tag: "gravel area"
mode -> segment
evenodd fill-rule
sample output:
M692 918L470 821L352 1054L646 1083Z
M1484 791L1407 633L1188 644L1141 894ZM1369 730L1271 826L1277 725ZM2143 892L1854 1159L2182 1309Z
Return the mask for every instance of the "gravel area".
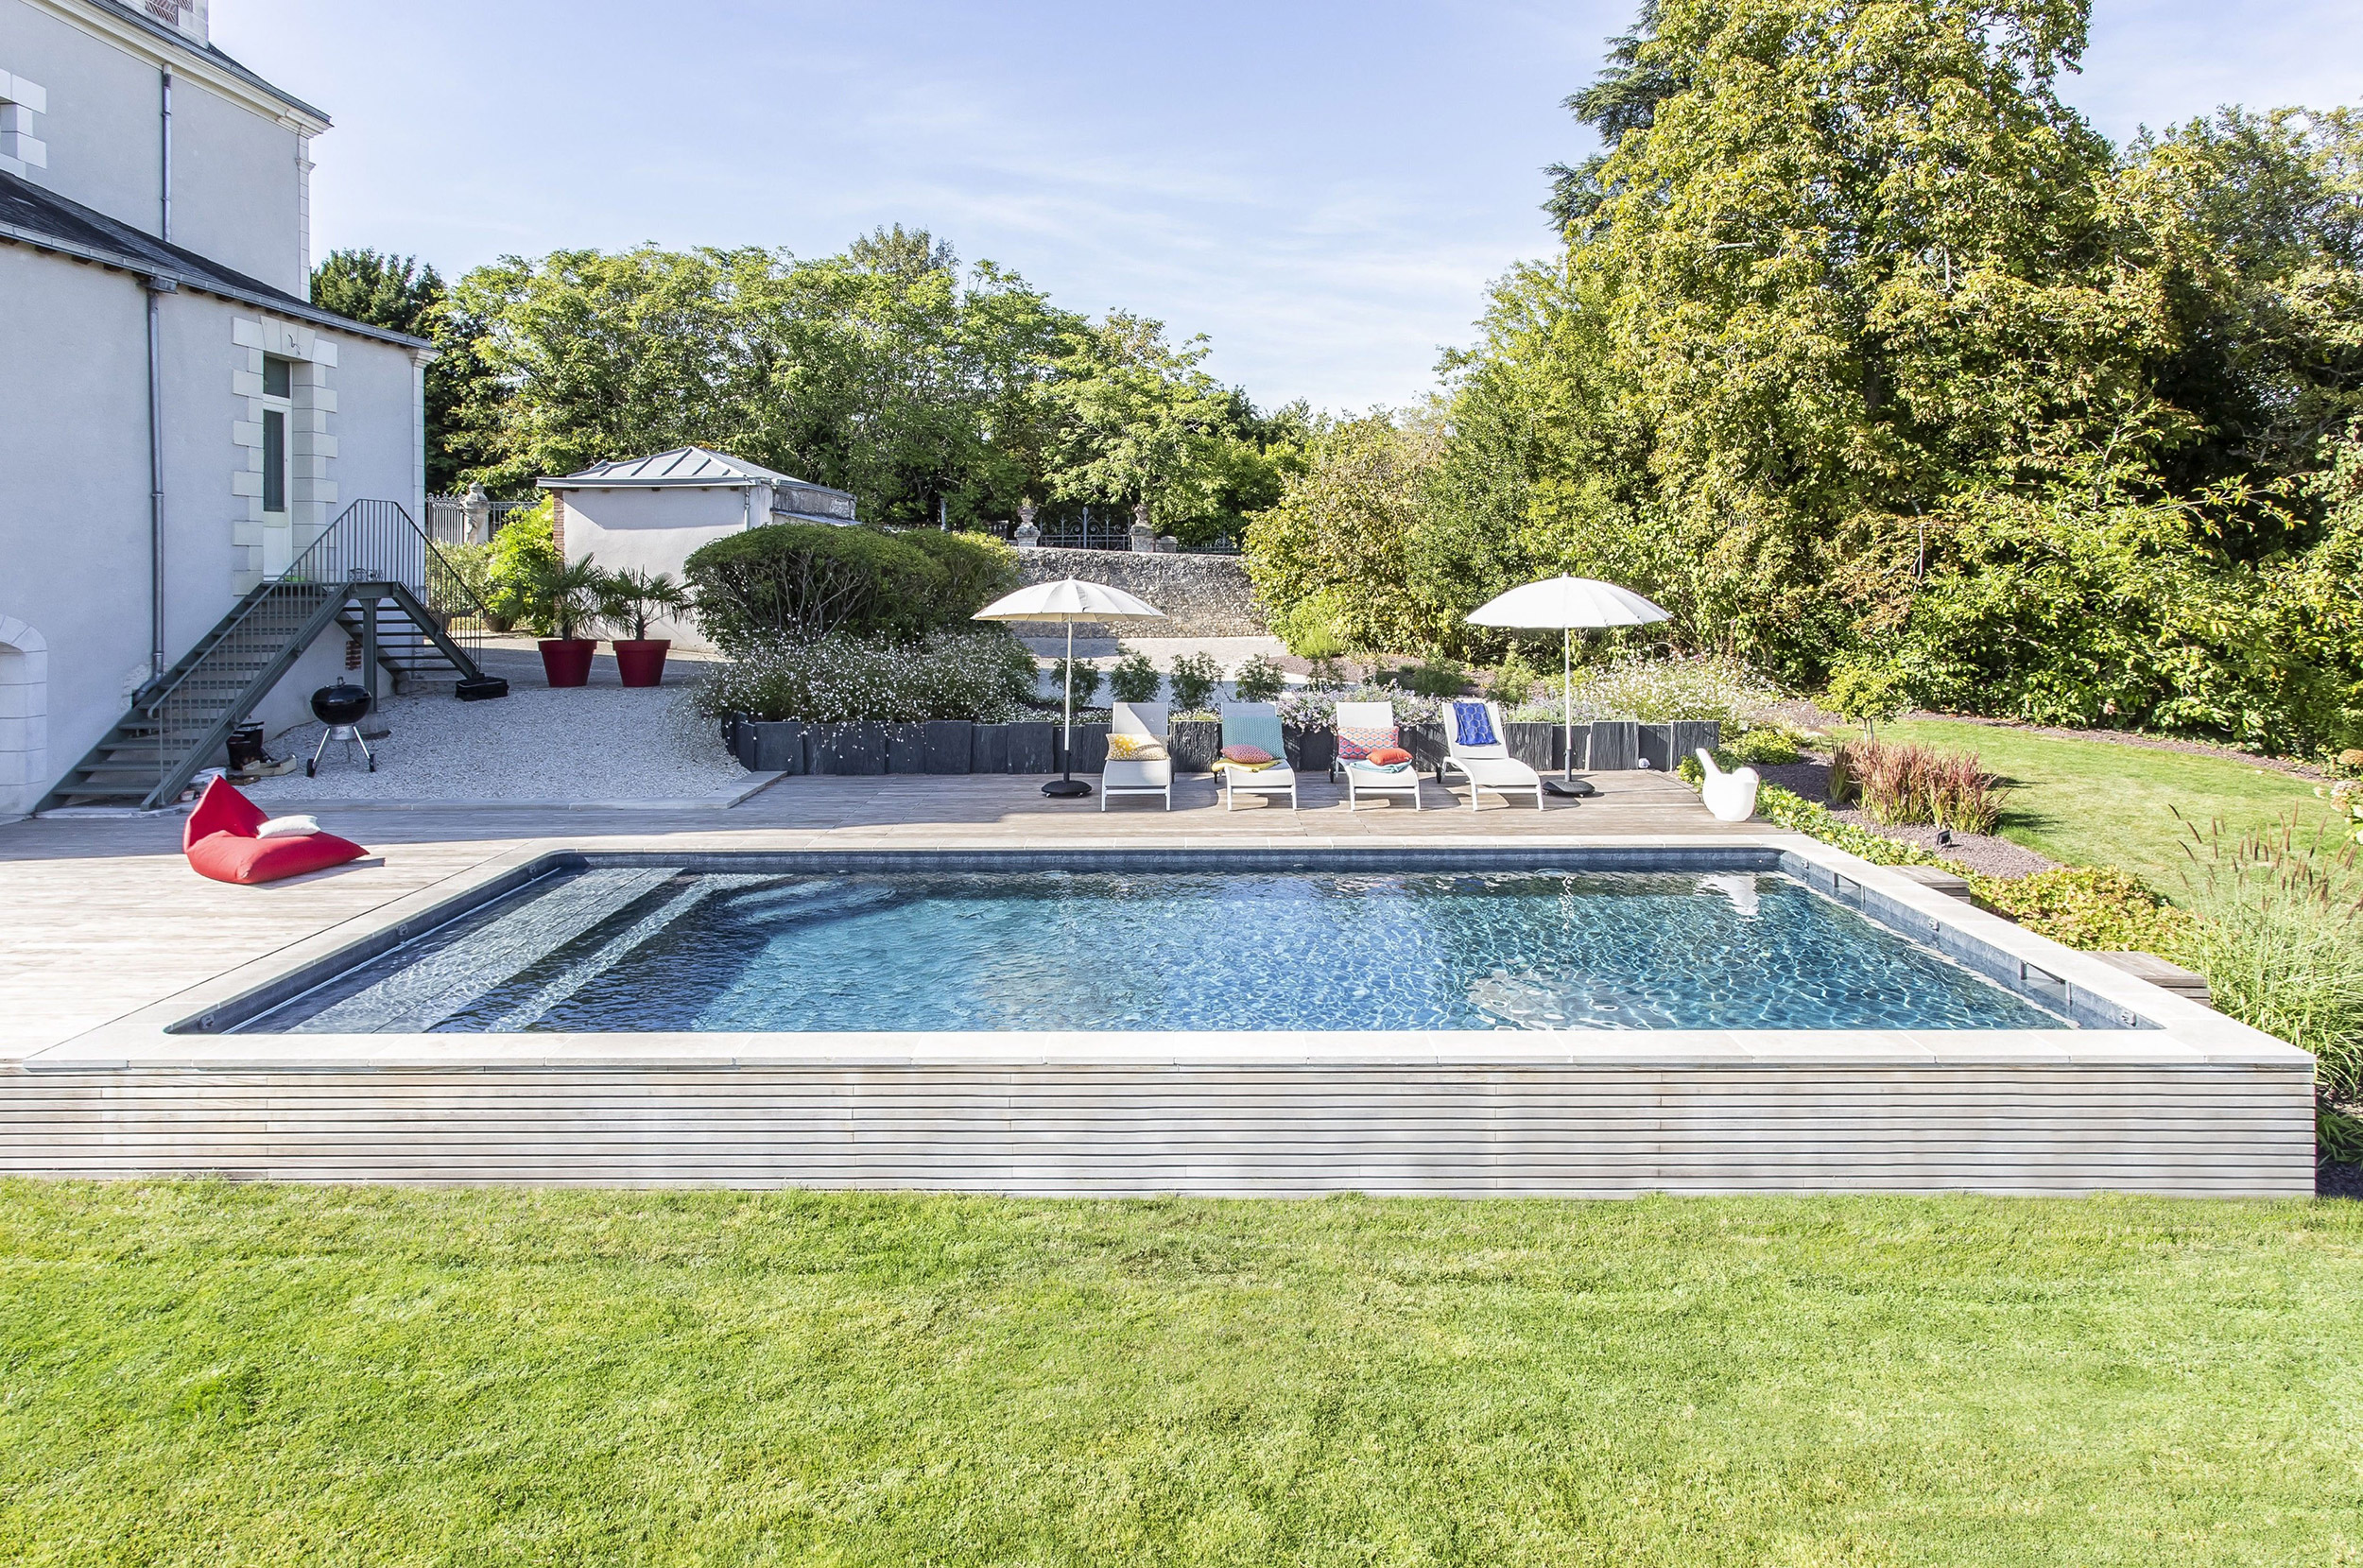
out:
M702 799L745 786L750 777L725 750L713 728L690 710L678 687L633 689L598 685L568 690L519 684L504 698L466 704L446 694L386 698L371 727L388 730L386 739L371 741L378 770L366 771L357 748L331 742L316 778L298 771L244 786L246 793L268 810L299 801L491 801L577 802ZM323 727L308 722L272 738L266 750L274 758L311 756Z
M1949 844L1937 843L1939 829L1933 826L1880 824L1871 820L1857 808L1848 807L1831 813L1837 819L1889 839L1917 844L1980 874L2012 879L2051 869L2056 863L2032 851L2000 837L1954 832ZM1828 767L1826 760L1808 760L1794 764L1759 766L1758 770L1767 782L1787 789L1813 802L1826 804Z

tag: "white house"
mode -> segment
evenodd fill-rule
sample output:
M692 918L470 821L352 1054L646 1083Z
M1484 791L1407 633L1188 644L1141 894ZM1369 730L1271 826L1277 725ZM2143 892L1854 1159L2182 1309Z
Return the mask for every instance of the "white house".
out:
M287 569L351 501L395 500L418 516L423 483L423 342L349 321L307 303L312 141L330 127L324 113L259 78L208 43L208 0L0 0L0 364L9 370L0 423L0 818L28 810L124 717L131 698L192 651L248 593ZM302 696L344 668L345 637L321 636L254 713L274 728L302 716Z
M537 481L553 498L553 534L569 561L590 557L607 570L638 569L681 581L688 556L712 540L774 523L856 524L854 496L777 473L748 461L698 447L685 447L639 458L605 461L574 474ZM689 649L708 646L693 621L652 623L650 632Z

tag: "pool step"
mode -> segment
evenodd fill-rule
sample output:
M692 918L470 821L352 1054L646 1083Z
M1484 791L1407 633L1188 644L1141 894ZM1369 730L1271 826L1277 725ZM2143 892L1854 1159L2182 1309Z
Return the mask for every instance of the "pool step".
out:
M2146 952L2127 951L2123 952L2095 952L2091 956L2119 970L2204 1007L2214 1008L2209 983L2204 975Z

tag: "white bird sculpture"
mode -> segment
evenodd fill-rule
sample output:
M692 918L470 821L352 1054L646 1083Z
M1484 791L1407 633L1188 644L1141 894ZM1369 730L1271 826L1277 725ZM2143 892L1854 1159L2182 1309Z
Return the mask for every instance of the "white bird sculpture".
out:
M1761 778L1753 768L1745 767L1730 773L1722 770L1706 749L1700 747L1696 753L1702 767L1701 795L1704 803L1716 820L1729 823L1744 822L1753 817Z

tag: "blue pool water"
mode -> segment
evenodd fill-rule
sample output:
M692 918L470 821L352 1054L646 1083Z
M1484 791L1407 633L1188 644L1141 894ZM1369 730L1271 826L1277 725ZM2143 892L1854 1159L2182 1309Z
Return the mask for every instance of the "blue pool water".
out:
M715 873L659 868L595 868L541 883L310 992L248 1027L340 1032L1021 1030L2059 1028L2062 1020L1779 873L1511 872L1372 874L1311 871Z

